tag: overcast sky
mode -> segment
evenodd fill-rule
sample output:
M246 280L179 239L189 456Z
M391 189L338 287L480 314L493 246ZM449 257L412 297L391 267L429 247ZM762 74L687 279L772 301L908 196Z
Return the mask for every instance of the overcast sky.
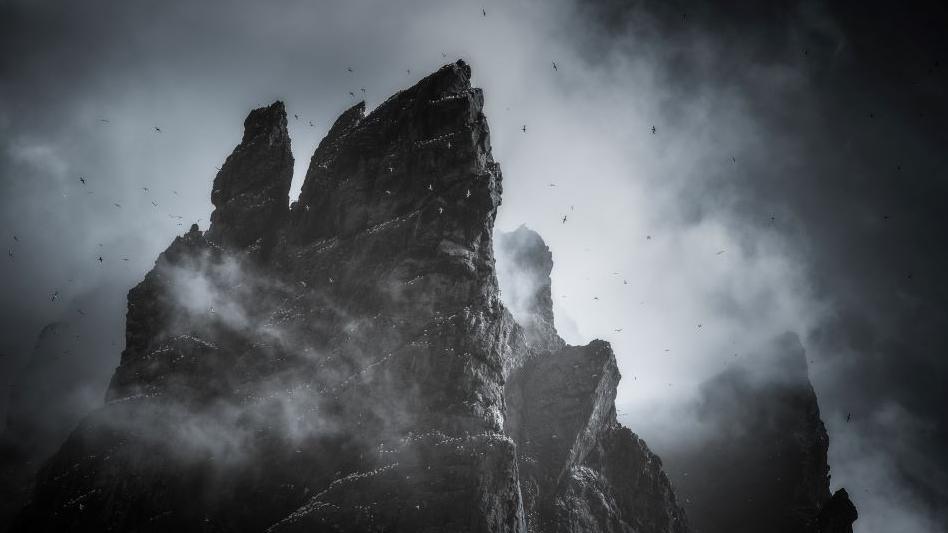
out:
M688 424L670 414L707 379L787 330L799 333L811 362L810 371L829 431L833 487L847 486L859 510L858 532L936 531L948 500L946 360L948 348L946 225L946 14L943 8L918 6L914 13L873 1L850 10L818 2L716 3L525 0L182 2L113 1L59 2L1 0L0 5L0 235L5 249L0 273L0 371L8 383L16 379L43 324L62 319L81 332L71 360L88 371L90 408L100 401L123 344L124 294L150 269L158 253L195 221L205 230L211 209L209 189L217 168L239 140L248 110L281 99L287 103L296 167L292 197L297 193L313 149L336 116L365 95L369 109L443 64L462 58L472 66L475 85L483 87L494 152L506 179L497 230L527 225L542 234L554 253L553 289L559 332L572 344L603 338L612 342L624 377L618 396L621 419L658 450L689 432Z

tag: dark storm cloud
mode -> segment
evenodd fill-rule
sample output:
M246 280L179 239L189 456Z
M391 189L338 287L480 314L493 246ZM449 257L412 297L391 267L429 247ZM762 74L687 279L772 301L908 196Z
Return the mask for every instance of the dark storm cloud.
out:
M912 8L877 2L832 5L813 2L744 5L634 4L612 2L596 11L616 46L636 45L658 55L673 94L686 101L706 89L734 88L752 111L766 137L739 158L735 170L700 181L682 195L698 221L727 202L736 226L756 226L770 220L805 269L814 294L831 308L805 341L815 366L811 370L831 433L831 459L835 481L850 485L862 517L860 531L944 529L948 496L948 467L943 452L948 443L947 391L948 361L942 356L948 349L945 270L948 223L944 209L948 184L945 120L948 116L944 31L948 17L943 6L916 5ZM722 131L733 125L719 116ZM878 517L881 508L892 511L887 518ZM673 100L667 117L675 117ZM843 422L851 411L854 423Z
M370 107L442 63L464 56L473 66L475 83L484 87L495 155L505 171L505 195L497 226L509 230L525 222L546 238L554 253L553 289L559 331L574 344L599 336L613 341L625 377L618 396L631 413L626 422L659 448L664 435L687 435L692 429L667 427L673 418L639 416L659 403L675 404L721 368L733 351L744 353L788 329L799 333L813 363L810 370L829 430L834 483L848 486L860 510L859 532L922 527L943 512L946 495L946 318L946 156L945 13L941 7L898 8L873 2L851 7L813 2L748 3L624 2L488 2L486 17L470 2L279 2L3 2L0 7L0 232L4 255L0 273L0 368L7 377L23 365L42 325L57 320L92 329L103 338L81 354L102 389L117 361L122 328L102 317L124 317L122 294L139 281L171 239L198 220L203 230L210 211L209 188L216 168L239 140L241 123L249 109L281 98L287 102L296 162L296 188L315 144L337 114L365 94Z

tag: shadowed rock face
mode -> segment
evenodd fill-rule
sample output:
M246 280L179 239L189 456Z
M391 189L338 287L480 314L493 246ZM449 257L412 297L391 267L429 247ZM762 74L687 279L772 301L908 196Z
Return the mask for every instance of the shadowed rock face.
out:
M785 334L753 357L737 364L702 385L700 401L694 406L699 420L716 430L708 438L667 456L678 489L696 531L710 533L771 531L788 533L849 532L857 514L844 489L831 496L829 486L829 467L827 461L828 437L821 418L816 396L809 381L805 353L796 334Z
M548 268L540 267L542 294L534 307L548 328L528 327L528 336L501 304L494 268L492 231L503 179L491 153L481 91L470 87L470 68L461 62L447 66L366 114L362 103L342 114L314 154L298 202L286 208L292 161L282 103L253 111L245 123L245 135L214 181L212 224L205 234L195 225L160 255L153 270L128 295L126 347L111 382L105 406L84 419L38 477L33 499L20 515L13 530L256 531L686 531L685 521L658 460L636 436L616 422L613 402L619 375L611 348L601 340L584 347L565 346L552 327Z
M607 342L596 340L585 346L567 346L554 329L550 279L552 255L540 236L528 228L520 227L512 233L498 235L498 248L505 255L504 268L513 271L505 274L507 289L515 292L512 298L519 309L518 320L525 324L527 355L523 363L512 370L506 383L507 415L505 428L517 444L520 472L520 485L527 522L531 531L688 532L687 522L659 460L633 432L617 423L614 401L620 377L614 353Z

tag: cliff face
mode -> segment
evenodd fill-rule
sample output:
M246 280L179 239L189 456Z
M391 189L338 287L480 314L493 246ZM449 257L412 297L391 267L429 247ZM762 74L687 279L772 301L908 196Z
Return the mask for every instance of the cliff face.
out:
M527 228L521 227L514 232L498 235L498 248L505 256L504 287L517 310L517 318L526 332L527 355L522 365L511 371L505 387L508 410L505 428L517 444L520 467L520 483L526 516L531 531L593 531L688 532L687 521L663 470L661 461L633 432L617 423L614 401L620 377L614 353L607 342L597 340L586 346L567 346L554 329L550 275L553 264L552 255L540 236Z
M696 531L712 533L720 532L835 533L850 532L857 514L844 489L831 496L829 486L829 466L827 462L828 437L821 418L816 396L809 380L805 353L796 335L786 334L743 362L738 363L702 385L700 398L693 407L699 423L716 429L706 438L667 456L678 489Z
M245 123L245 135L214 181L212 226L203 234L196 225L160 255L153 270L128 295L126 347L111 382L105 407L86 417L40 474L32 501L19 516L14 530L395 531L686 531L685 521L657 458L634 435L616 422L613 402L619 375L611 348L599 340L585 347L567 347L552 329L548 269L537 309L548 328L521 327L499 301L491 232L502 190L500 169L492 159L482 93L470 86L470 68L458 61L397 94L366 116L362 103L343 113L314 153L298 202L287 208L293 161L282 103L253 111Z

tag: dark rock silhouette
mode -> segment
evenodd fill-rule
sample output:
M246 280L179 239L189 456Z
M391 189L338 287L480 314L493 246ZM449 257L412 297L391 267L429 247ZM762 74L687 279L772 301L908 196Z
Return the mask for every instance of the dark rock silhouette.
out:
M696 532L707 533L742 532L809 533L850 531L857 514L844 489L830 496L827 454L829 440L821 418L817 399L809 379L805 354L798 337L788 333L776 339L758 353L745 357L717 376L702 385L699 401L693 406L700 424L714 429L710 435L666 455L671 474Z
M108 309L119 309L125 295L107 285L83 292L68 300L58 318L41 329L25 363L12 380L8 406L0 426L0 530L4 530L29 497L37 472L87 413L101 404L114 365L89 360L86 354L111 350L124 326L121 315L101 311L105 302Z
M292 163L284 107L279 103L250 113L243 138L214 181L212 226L203 234L196 225L160 255L153 270L128 295L126 347L109 387L106 406L86 417L39 474L32 499L16 520L14 531L616 531L685 532L688 527L657 457L631 432L617 423L613 404L619 374L610 345L598 340L584 347L566 346L553 330L548 267L541 265L537 317L522 328L501 303L494 268L493 223L502 192L500 168L492 159L482 93L470 86L470 67L458 61L397 94L366 116L363 103L342 114L315 152L298 201L286 209Z

